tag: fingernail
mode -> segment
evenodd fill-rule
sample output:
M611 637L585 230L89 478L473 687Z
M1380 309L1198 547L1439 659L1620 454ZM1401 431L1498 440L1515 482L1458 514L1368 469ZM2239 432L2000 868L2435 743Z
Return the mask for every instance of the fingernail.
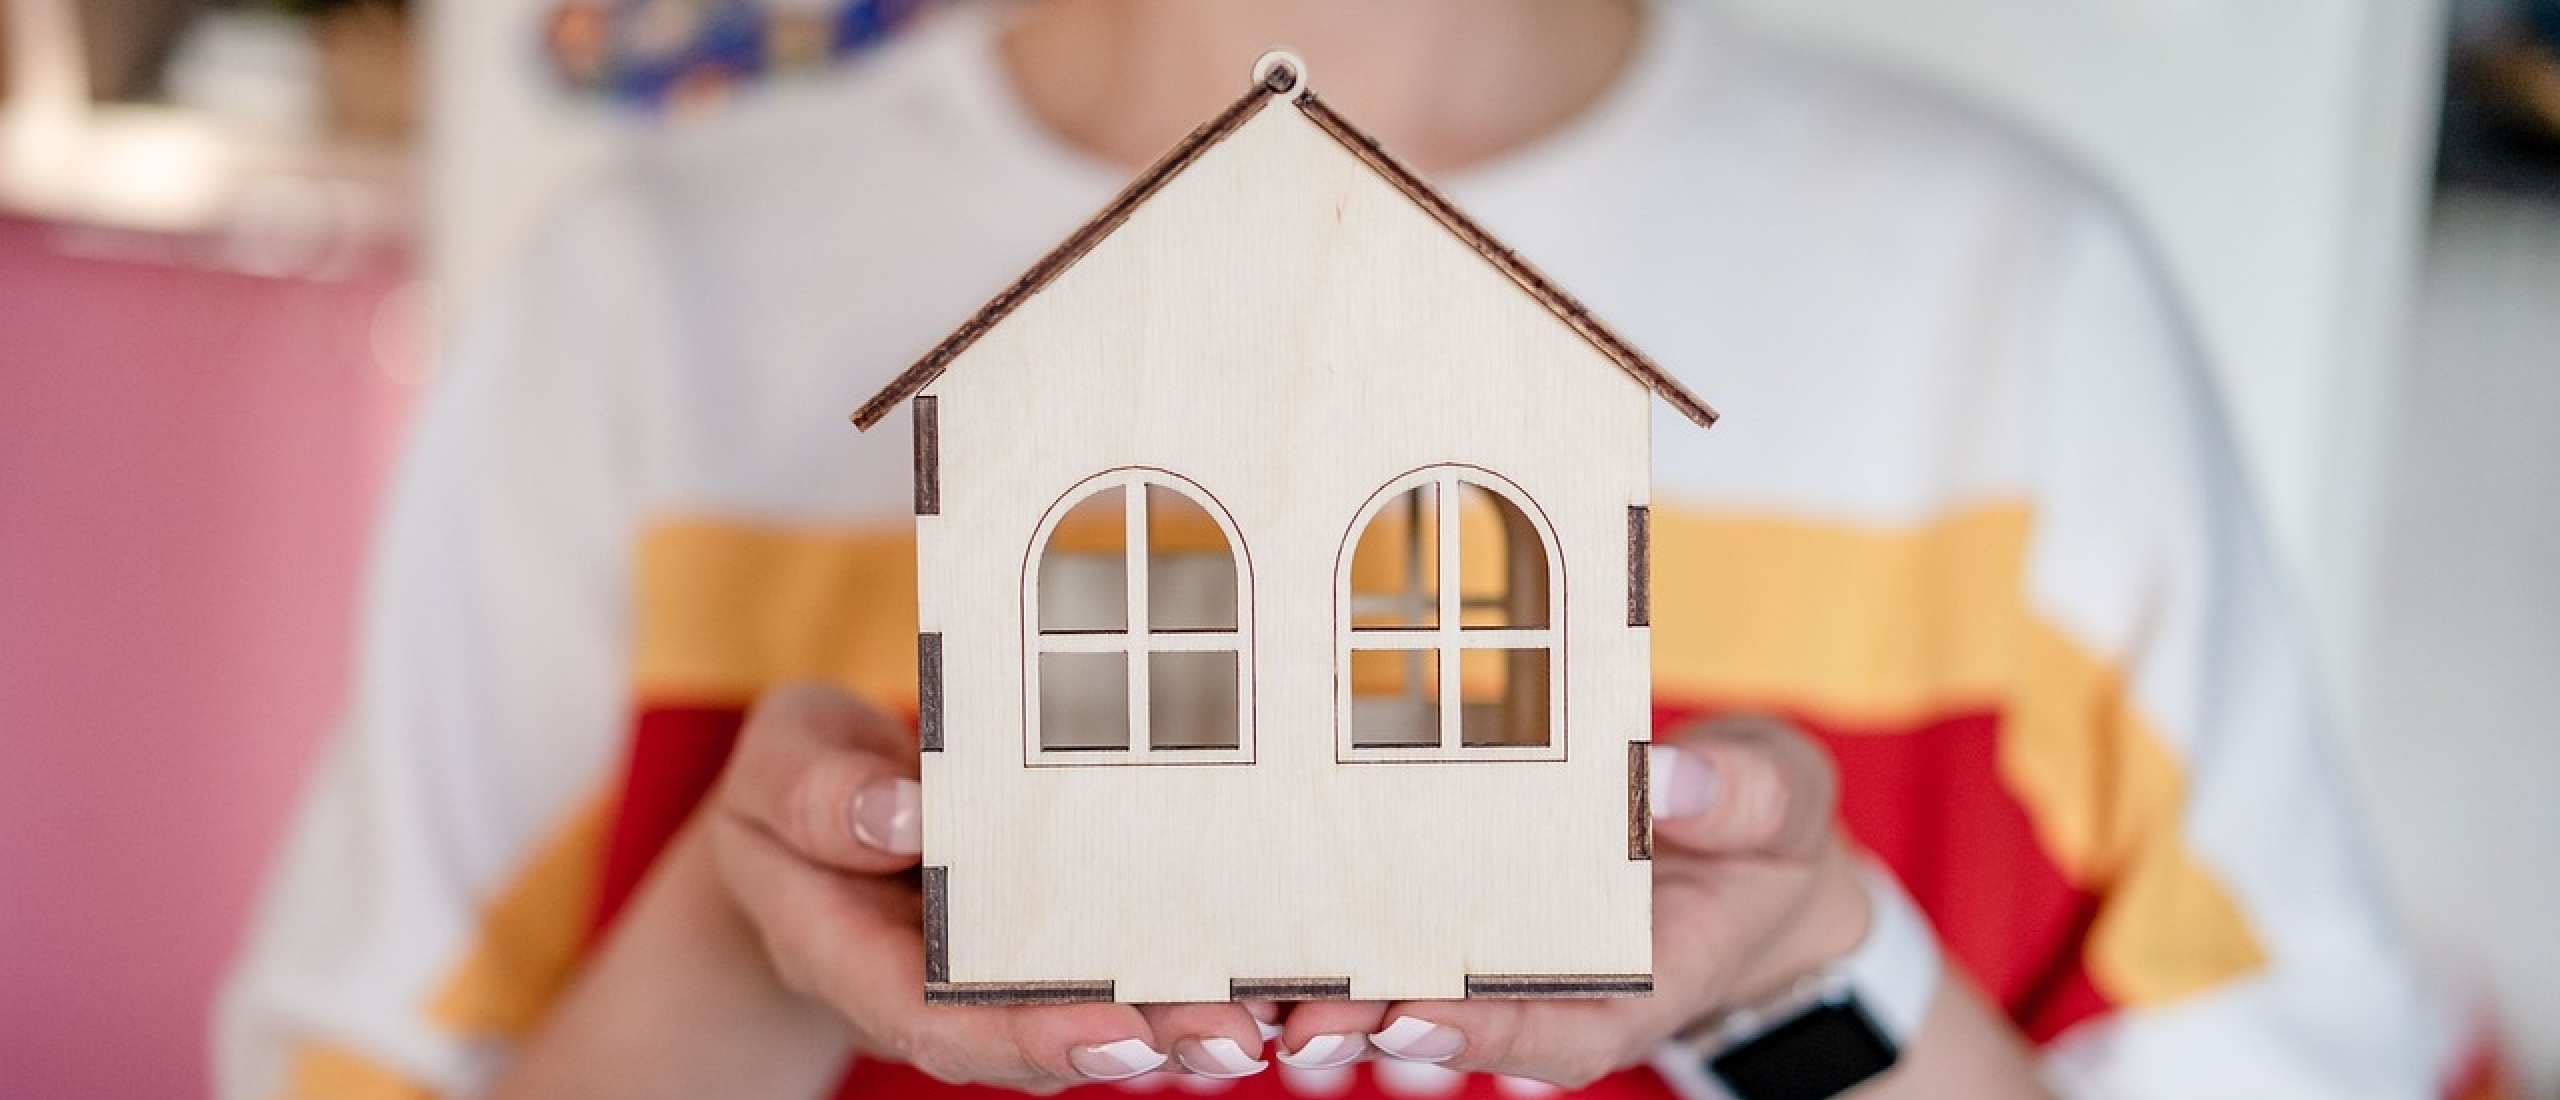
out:
M1245 1001L1240 1003L1254 1020L1262 1041L1267 1044L1278 1038L1285 1028L1275 1022L1279 1014L1278 1005L1267 1001Z
M1341 1067L1357 1059L1370 1045L1365 1038L1356 1034L1324 1034L1311 1039L1296 1052L1280 1051L1279 1058L1283 1063L1294 1068L1309 1070L1325 1070Z
M1267 1068L1267 1063L1247 1055L1239 1043L1227 1037L1214 1037L1205 1039L1185 1039L1174 1046L1175 1057L1192 1073L1215 1078L1238 1078L1258 1073Z
M902 855L921 853L920 785L914 780L900 778L875 782L860 789L853 799L851 810L852 826L857 839L872 847Z
M1114 1081L1137 1077L1161 1067L1168 1059L1140 1039L1130 1038L1107 1044L1077 1048L1070 1052L1070 1060L1079 1073L1090 1079L1101 1081Z
M1370 1042L1386 1054L1403 1060L1430 1063L1442 1062L1454 1057L1465 1048L1465 1037L1455 1029L1410 1016L1402 1016L1391 1022L1385 1030L1369 1036Z
M1704 813L1714 804L1721 782L1713 764L1701 756L1672 746L1657 744L1649 748L1649 778L1653 816L1658 819L1693 817Z

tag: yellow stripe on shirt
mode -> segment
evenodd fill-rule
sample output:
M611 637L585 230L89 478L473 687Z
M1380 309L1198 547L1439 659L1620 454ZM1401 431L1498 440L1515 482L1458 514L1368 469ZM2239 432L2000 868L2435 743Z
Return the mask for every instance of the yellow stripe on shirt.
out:
M335 1045L316 1044L302 1047L293 1054L283 1091L277 1095L277 1100L437 1100L438 1093L363 1055Z
M827 679L890 710L912 710L915 704L916 584L912 527L856 529L760 525L711 517L662 523L645 532L638 556L638 611L634 676L637 696L651 703L745 704L770 684L797 679Z
M2116 1005L2150 1005L2195 993L2263 967L2264 951L2224 885L2194 857L2183 835L2184 778L2168 744L2130 698L2120 672L2028 608L2023 581L2034 516L2022 503L1988 503L1907 527L1864 527L1804 519L1707 513L1658 503L1654 511L1654 686L1657 697L1786 710L1851 729L1896 730L1955 712L1998 710L2002 779L2025 808L2048 855L2071 882L2104 898L2087 956L2093 980Z
M484 909L470 950L441 985L426 1008L430 1019L448 1030L481 1037L519 1038L532 1032L574 973L598 896L614 798L600 795L590 799L549 836Z

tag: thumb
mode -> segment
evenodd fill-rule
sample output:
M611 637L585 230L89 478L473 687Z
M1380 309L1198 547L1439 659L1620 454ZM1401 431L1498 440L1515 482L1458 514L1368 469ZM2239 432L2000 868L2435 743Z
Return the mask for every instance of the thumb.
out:
M799 684L770 692L746 719L724 788L725 808L772 835L801 858L836 870L875 874L899 870L914 863L921 848L921 796L912 744L886 715L833 687Z
M1791 725L1774 718L1751 716L1722 718L1686 727L1650 748L1649 783L1656 841L1700 854L1788 856L1811 854L1829 835L1836 810L1837 778L1828 756L1810 738Z

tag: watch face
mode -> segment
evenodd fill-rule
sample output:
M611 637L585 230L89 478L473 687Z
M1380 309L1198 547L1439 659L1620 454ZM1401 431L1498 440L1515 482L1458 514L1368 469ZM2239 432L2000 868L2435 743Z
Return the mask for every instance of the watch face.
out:
M1822 1002L1757 1037L1713 1056L1708 1063L1711 1071L1741 1100L1827 1100L1893 1067L1898 1052L1854 999Z

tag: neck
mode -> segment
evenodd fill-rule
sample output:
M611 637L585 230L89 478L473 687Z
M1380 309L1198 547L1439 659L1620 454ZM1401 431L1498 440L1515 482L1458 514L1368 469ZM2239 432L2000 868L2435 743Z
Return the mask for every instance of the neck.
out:
M1462 170L1524 145L1565 124L1604 94L1633 50L1642 18L1636 0L1045 0L1030 8L1002 44L1007 65L1030 111L1062 139L1099 157L1134 169L1147 163L1244 90L1253 60L1269 48L1286 47L1305 59L1314 89L1423 172Z

